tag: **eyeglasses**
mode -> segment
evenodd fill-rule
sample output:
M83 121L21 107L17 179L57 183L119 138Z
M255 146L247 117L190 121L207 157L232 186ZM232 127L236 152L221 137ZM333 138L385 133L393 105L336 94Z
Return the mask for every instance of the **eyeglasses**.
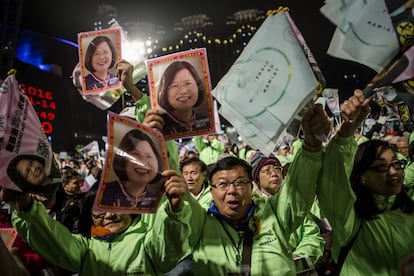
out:
M230 185L234 185L235 188L239 190L241 190L245 188L249 183L249 181L243 180L235 180L237 181L229 182L224 182L226 181L219 182L215 184L210 184L210 186L216 188L221 191L225 191L229 189Z
M260 173L266 174L267 175L271 175L273 171L274 172L280 172L282 168L279 166L272 165L270 166L269 166L261 170L260 169Z
M96 219L103 219L105 217L106 213L107 212L102 212L104 213L94 214L92 212L92 217Z
M407 161L403 160L397 160L399 161L392 162L388 164L381 164L367 168L370 170L374 170L378 172L385 172L389 171L390 167L392 167L396 170L400 170L404 169L407 163Z

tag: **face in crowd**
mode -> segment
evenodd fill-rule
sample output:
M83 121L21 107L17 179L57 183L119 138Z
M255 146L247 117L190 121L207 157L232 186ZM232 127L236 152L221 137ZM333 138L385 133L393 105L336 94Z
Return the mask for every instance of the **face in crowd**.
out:
M80 194L83 183L80 174L73 170L69 170L63 173L62 174L62 186L65 193L69 195L73 195Z
M262 167L259 172L259 183L257 183L260 187L260 188L268 193L273 195L277 193L279 190L281 186L283 179L282 168L280 165L270 164L269 164Z
M127 229L130 225L132 221L132 216L129 214L119 214L108 212L106 212L92 211L92 221L94 226L98 227L102 227L106 229L110 233L120 233Z
M410 156L409 155L408 146L408 141L405 139L401 139L397 141L397 147L399 152L406 157Z
M364 191L367 190L371 193L381 195L387 197L401 193L404 177L404 168L406 164L406 160L399 160L396 153L391 145L386 142L378 140L373 140L364 143L359 146L355 159L353 170L351 174L351 181L353 189L356 191L357 195L364 195Z
M252 202L252 192L251 167L243 160L233 157L226 157L226 158L219 160L212 169L209 176L211 189L210 190L215 204L221 214L229 218L236 223L246 217Z
M193 157L193 158L185 160L181 168L183 176L188 186L190 192L194 195L198 195L201 191L205 182L207 175L206 165L202 163L203 162L196 157Z

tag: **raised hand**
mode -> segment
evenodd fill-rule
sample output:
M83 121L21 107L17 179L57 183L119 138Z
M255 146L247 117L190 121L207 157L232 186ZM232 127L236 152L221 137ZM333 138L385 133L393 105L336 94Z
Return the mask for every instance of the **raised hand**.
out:
M162 131L164 127L164 120L161 115L163 114L163 111L158 109L151 109L147 111L147 112L144 119L143 124L152 128L154 128L162 132Z
M134 66L125 60L122 59L117 62L115 66L117 74L119 81L121 81L125 89L127 89L130 93L134 101L138 101L142 96L143 95L141 91L135 86L133 79L133 72Z
M307 150L312 152L316 152L320 150L322 146L322 141L317 137L326 137L329 133L331 128L331 124L328 117L323 109L323 105L317 104L308 109L304 114L302 120L302 124L304 131L304 137L303 148Z
M346 137L353 136L355 132L358 127L365 119L370 112L371 111L369 106L370 98L365 98L362 90L357 89L351 97L343 102L340 107L341 111L341 115L344 119L344 123L340 126L339 135L342 137Z
M31 206L33 201L33 198L27 193L20 192L8 189L3 189L0 193L0 198L4 201L8 203L13 207L17 208L20 210L25 210L23 211L30 209Z
M169 202L170 209L174 212L178 212L182 209L184 201L184 197L187 187L185 179L179 175L176 171L172 170L166 170L161 175L167 179L164 185L165 192Z

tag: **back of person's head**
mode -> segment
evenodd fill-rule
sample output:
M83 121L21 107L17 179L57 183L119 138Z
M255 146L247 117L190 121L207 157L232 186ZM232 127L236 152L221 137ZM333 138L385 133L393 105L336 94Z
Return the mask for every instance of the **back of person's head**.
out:
M376 202L372 193L364 183L363 176L364 172L371 168L373 164L384 151L391 150L395 153L397 151L395 145L391 144L388 142L377 139L374 139L360 144L356 153L354 160L353 168L350 177L351 186L357 198L355 205L356 212L361 218L369 220L377 218L377 214L384 212L378 208ZM414 203L406 193L404 189L401 189L394 204L393 209L401 208L402 211L410 213L414 212Z
M184 69L188 70L196 82L198 89L198 97L197 101L194 106L195 107L199 106L204 101L204 97L205 91L203 80L201 79L193 65L188 62L184 61L176 61L171 63L164 72L161 78L160 83L158 97L158 103L161 107L170 112L174 111L174 109L171 105L168 100L168 90L178 72Z
M209 168L209 177L210 184L214 175L218 172L224 170L229 170L233 169L237 167L242 167L246 173L246 174L249 179L249 181L252 181L252 167L244 160L238 158L236 157L230 156L219 160L211 166Z
M250 161L252 168L252 178L258 185L259 181L259 173L262 168L267 165L271 164L276 166L282 168L282 166L279 160L273 155L275 154L269 154L271 155L267 156L260 152L255 152L251 157Z
M121 154L116 153L113 162L113 168L115 173L120 180L123 181L129 180L128 179L126 168L127 163L129 159L128 155L135 149L136 145L139 141L147 141L150 145L157 159L158 163L158 171L164 171L164 165L161 158L156 146L153 140L145 133L139 129L133 129L126 133L120 142L118 148L118 150ZM160 179L158 177L152 181L152 183L156 182ZM126 152L128 154L122 154ZM156 175L159 176L159 174Z
M87 49L85 56L85 66L88 71L93 73L96 70L93 68L92 61L93 55L95 52L99 44L103 42L106 42L111 50L112 57L110 66L108 67L110 68L114 67L116 60L116 51L115 47L113 43L109 37L100 35L101 36L96 36L90 43Z
M75 170L71 168L67 170L66 169L63 173L62 171L62 184L65 185L69 183L73 178L80 177L80 174Z

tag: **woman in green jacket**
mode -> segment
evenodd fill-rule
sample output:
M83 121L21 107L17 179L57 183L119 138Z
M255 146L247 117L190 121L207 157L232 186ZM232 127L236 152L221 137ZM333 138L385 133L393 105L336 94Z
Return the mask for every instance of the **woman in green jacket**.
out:
M339 264L344 261L340 275L399 275L400 262L413 255L414 243L413 231L414 227L414 202L410 199L402 188L403 184L403 172L405 161L398 160L394 147L383 141L374 140L363 143L358 147L353 133L369 112L369 99L365 99L361 90L356 90L353 96L344 102L341 106L341 110L347 119L329 145L326 151L318 189L318 196L321 210L327 217L333 229L333 242L332 249L333 257ZM351 249L347 252L343 248L347 246Z
M282 166L277 157L272 154L269 157L260 152L256 152L251 158L253 185L253 195L266 197L277 194L283 184ZM320 230L314 219L315 214L309 214L305 218L304 222L301 224L291 236L289 242L292 247L294 258L305 257L309 257L311 262L315 265L319 259L323 254L325 241L320 234ZM314 208L317 208L317 202L314 202Z

